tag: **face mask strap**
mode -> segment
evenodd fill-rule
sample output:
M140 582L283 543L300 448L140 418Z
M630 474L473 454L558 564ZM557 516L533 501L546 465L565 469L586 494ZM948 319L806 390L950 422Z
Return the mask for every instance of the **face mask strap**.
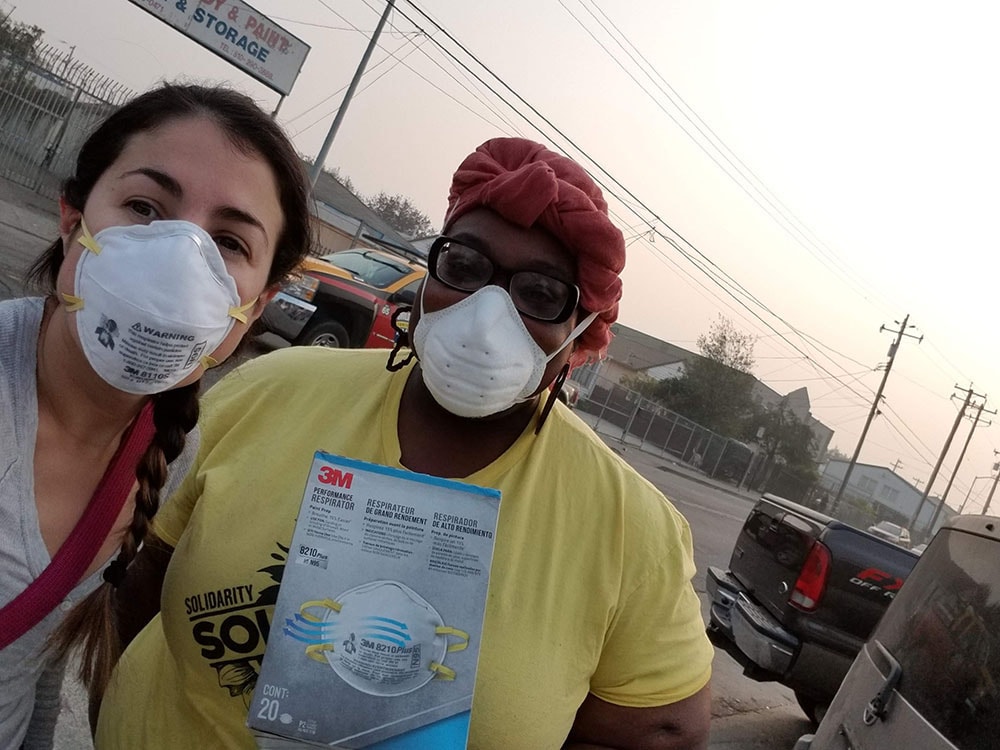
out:
M447 646L446 653L451 653L464 650L467 648L469 641L469 634L457 628L446 626L439 626L435 628L435 635L459 638L460 642L452 643ZM430 670L435 673L435 678L448 681L453 681L456 677L456 672L448 667L436 661L432 661L429 666Z
M81 234L77 241L82 247L98 256L101 252L101 248L87 226L85 220L81 217ZM72 294L63 292L59 294L66 305L67 312L76 312L84 309L84 301L82 298Z
M448 626L440 626L435 628L435 634L455 637L461 639L460 642L449 644L447 648L447 653L451 653L464 650L467 648L469 641L469 633L456 628Z
M334 645L331 643L319 643L306 646L305 651L307 656L314 660L328 665L328 660L324 654L328 652L334 651Z
M564 383L568 376L570 366L568 361L561 369L554 381L554 383L547 398L533 434L538 435L548 416L558 399L558 395L561 390Z
M238 321L247 325L248 319L245 313L253 307L258 301L259 297L255 297L245 304L240 306L234 306L229 309L228 315Z
M553 386L549 394L533 434L538 435L557 399L559 392L568 376L569 368L568 361L563 367L553 382ZM546 364L550 361L581 334L596 318L599 313L593 312L577 325L558 349L546 358Z
M81 217L81 234L78 240L79 244L97 256L102 252L101 248L87 226L85 220Z
M447 681L454 681L457 675L455 671L438 662L432 661L429 666L430 670L435 673L435 678Z
M592 312L585 317L570 333L561 345L556 350L546 357L546 364L554 358L573 341L581 335L586 328L598 317L598 312Z
M306 611L315 607L328 609L339 613L342 608L341 604L329 598L320 600L310 600L303 603L299 609L299 613L302 618L311 623L318 624L323 624L324 620L313 613Z
M84 303L83 299L72 294L63 292L60 295L65 303L67 312L75 312L84 309Z

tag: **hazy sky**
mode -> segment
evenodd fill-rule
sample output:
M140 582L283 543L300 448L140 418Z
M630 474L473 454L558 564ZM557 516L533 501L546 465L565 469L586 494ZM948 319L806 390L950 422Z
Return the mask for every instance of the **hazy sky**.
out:
M781 393L808 386L814 415L836 430L833 446L853 454L893 337L879 325L896 329L907 313L923 343L904 339L886 389L887 404L869 432L860 460L892 466L907 480L926 482L957 412L956 385L990 395L987 410L1000 405L1000 367L993 353L998 242L992 224L998 202L1000 112L993 93L1000 49L994 40L1000 9L988 2L918 3L896 1L839 3L606 0L422 0L417 4L452 36L453 42L405 0L399 1L328 158L362 192L404 193L439 225L451 173L466 153L491 136L519 134L566 148L609 187L609 203L630 244L621 322L689 349L720 312L757 337L755 374ZM0 10L47 29L47 39L100 71L138 90L162 79L228 81L273 109L279 96L125 0L0 0ZM382 0L254 0L253 5L313 47L300 76L277 116L305 155L315 156L382 10ZM979 426L948 500L958 506L975 477L989 474L1000 426ZM934 490L942 493L972 422L961 426ZM442 51L439 42L514 106L514 110ZM976 481L969 507L979 509L991 482ZM498 82L455 44L455 40L501 78ZM568 137L597 163L596 167L566 141Z

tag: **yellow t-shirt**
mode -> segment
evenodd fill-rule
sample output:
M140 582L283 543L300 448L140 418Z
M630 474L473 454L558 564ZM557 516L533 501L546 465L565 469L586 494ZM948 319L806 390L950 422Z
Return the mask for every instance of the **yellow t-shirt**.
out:
M383 369L387 353L294 348L263 356L228 376L204 400L201 449L194 469L155 523L160 537L177 546L164 583L161 614L133 642L119 663L100 715L96 748L255 747L245 722L300 501L314 451L319 450L401 468L396 425L399 400L409 368L392 375ZM558 403L538 437L531 426L501 458L465 479L471 483L501 489L502 499L472 712L469 747L496 750L560 748L588 691L613 704L640 708L671 703L693 695L708 682L712 655L691 581L694 571L689 525L661 494L610 450L570 411Z

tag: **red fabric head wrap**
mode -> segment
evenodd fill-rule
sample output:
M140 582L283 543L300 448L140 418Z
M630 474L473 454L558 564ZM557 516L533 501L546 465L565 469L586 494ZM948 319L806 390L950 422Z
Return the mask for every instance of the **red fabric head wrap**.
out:
M600 190L583 168L571 159L551 151L540 144L521 138L498 138L486 142L464 160L454 175L444 225L445 233L458 218L476 208L487 207L509 222L525 228L543 227L576 256L577 283L581 291L581 307L600 314L579 338L571 363L575 366L594 356L602 356L611 340L610 326L617 318L622 285L619 276L625 264L624 235L609 221L607 205Z

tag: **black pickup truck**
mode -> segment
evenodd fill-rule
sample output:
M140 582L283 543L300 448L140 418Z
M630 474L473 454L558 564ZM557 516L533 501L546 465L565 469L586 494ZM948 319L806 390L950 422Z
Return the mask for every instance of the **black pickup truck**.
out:
M777 681L792 689L805 713L818 723L859 651L919 558L916 553L811 509L767 493L755 505L741 529L727 571L711 566L707 573L707 589L712 599L709 634L715 644L732 655L742 665L747 676L760 681Z

